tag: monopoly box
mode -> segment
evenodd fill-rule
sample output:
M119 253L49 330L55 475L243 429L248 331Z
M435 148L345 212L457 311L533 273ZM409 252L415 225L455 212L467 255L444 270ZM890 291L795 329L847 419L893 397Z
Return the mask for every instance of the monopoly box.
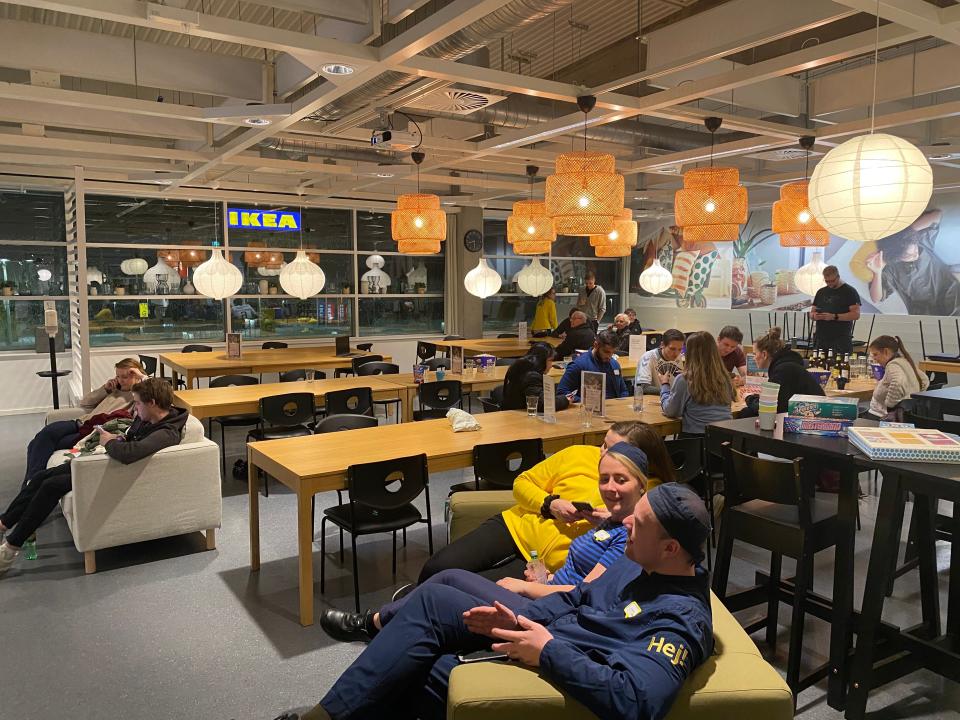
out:
M799 417L841 420L856 420L858 416L858 399L845 397L830 397L811 395L793 395L788 402L788 415Z

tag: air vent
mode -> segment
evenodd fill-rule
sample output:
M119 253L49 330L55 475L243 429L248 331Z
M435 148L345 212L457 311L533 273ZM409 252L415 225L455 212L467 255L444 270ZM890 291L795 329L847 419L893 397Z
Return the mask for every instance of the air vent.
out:
M801 148L793 147L789 147L748 155L747 157L754 159L776 162L802 160L806 157L807 151ZM812 150L809 153L811 158L819 156L824 153Z
M407 107L463 115L467 115L492 105L505 99L506 96L495 95L456 88L443 88L427 94L410 103Z

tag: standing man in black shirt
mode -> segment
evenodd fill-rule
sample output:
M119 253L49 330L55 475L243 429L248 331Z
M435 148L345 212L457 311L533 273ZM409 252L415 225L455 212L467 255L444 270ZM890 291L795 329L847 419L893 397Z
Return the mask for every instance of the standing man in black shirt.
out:
M852 353L852 334L853 322L860 318L861 302L859 295L855 288L843 282L836 266L831 265L824 268L823 275L826 286L816 292L811 310L811 317L816 323L815 348L825 350L832 350L836 353Z

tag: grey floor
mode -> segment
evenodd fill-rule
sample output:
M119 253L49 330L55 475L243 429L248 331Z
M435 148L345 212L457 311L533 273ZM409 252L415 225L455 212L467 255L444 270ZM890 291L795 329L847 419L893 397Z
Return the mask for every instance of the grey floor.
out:
M331 642L317 625L303 629L297 622L297 576L294 498L274 484L269 498L261 500L262 571L252 575L248 568L247 502L244 484L227 477L224 481L223 526L216 551L206 553L199 534L98 552L98 573L87 577L62 518L57 511L38 533L38 561L20 562L0 583L0 717L96 719L270 719L283 709L314 703L363 647ZM902 718L960 718L960 686L923 670L872 693L869 707L871 720ZM387 599L396 585L415 578L427 554L425 526L410 532L408 547L400 551L398 575L390 576L390 537L362 539L360 553L362 604L373 607ZM0 504L6 505L19 485L24 465L24 448L43 419L39 416L0 417ZM349 549L342 569L335 552L328 556L328 590L322 598L316 585L317 608L352 606ZM916 572L898 580L893 598L886 603L885 619L908 625L919 620L918 579ZM861 504L864 530L857 535L857 606L861 598L877 497L870 495ZM737 545L730 585L745 585L769 560L753 549ZM442 510L448 487L468 474L451 472L433 476L434 541L444 543ZM804 663L814 666L825 659L829 627L816 619L808 619ZM799 700L799 718L838 718L840 714L826 706L823 685L804 691ZM781 639L776 652L763 651L780 671L784 669L789 608L781 608ZM828 593L832 581L831 558L824 552L817 559L816 591ZM236 430L228 439L229 464L240 454L244 434ZM949 548L939 548L941 591L945 596ZM320 505L333 504L337 497L333 493L317 498Z

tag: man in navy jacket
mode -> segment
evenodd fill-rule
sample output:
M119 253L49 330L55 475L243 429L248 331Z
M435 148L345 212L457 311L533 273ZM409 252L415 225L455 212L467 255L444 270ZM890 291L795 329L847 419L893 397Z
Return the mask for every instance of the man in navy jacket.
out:
M621 368L615 356L619 341L614 331L605 330L598 334L590 352L583 353L568 365L557 387L558 394L573 395L576 401L580 401L582 372L586 371L606 374L605 393L607 399L628 397L629 393L623 378Z
M477 598L453 587L428 583L416 589L396 619L384 627L314 709L304 714L285 713L276 720L315 720L383 717L385 711L402 717L445 718L449 674L459 662L457 655L491 647L526 665L541 668L542 674L601 718L656 720L665 716L684 681L712 652L713 643L708 574L698 565L709 528L707 512L701 500L685 485L670 483L655 487L638 502L634 514L624 521L629 533L626 555L595 580L566 593L556 593L527 604L515 614L505 606L478 606Z

